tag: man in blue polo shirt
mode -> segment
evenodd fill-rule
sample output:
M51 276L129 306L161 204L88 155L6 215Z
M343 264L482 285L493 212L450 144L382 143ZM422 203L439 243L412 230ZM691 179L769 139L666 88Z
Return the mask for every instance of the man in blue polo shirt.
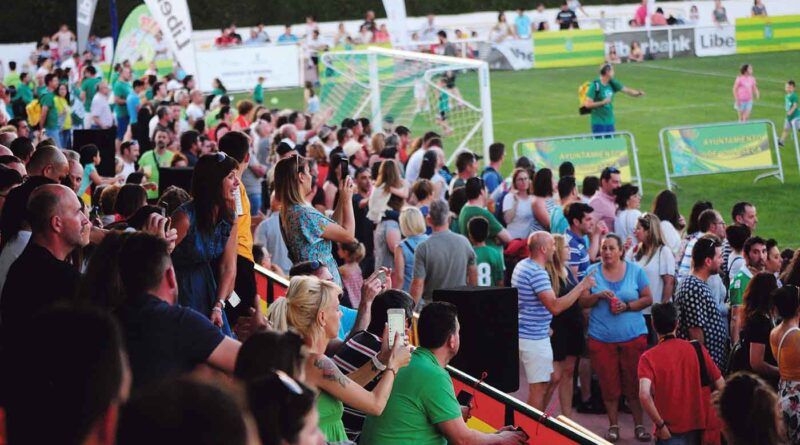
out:
M593 214L594 209L590 206L581 202L574 202L564 207L564 214L569 226L565 234L570 250L570 257L568 265L579 280L583 278L592 261L596 261L599 253L600 237L609 231L602 222L595 222Z

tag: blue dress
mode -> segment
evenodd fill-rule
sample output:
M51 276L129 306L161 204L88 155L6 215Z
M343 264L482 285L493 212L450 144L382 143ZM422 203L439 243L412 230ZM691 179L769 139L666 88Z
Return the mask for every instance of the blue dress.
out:
M212 264L221 258L232 229L232 223L222 218L217 224L210 235L202 233L198 230L194 203L190 200L175 211L186 213L190 223L188 231L181 243L176 246L172 254L172 259L176 274L179 292L179 304L192 308L206 316L210 316L212 308L217 300L217 283ZM232 336L229 323L223 310L223 324L222 331L225 335Z
M290 260L294 263L309 261L318 261L326 265L333 278L333 282L341 287L342 283L337 264L332 253L332 242L322 237L326 227L334 221L308 205L302 205L294 204L287 209L287 223L288 227L284 227L281 220L281 229L287 248Z

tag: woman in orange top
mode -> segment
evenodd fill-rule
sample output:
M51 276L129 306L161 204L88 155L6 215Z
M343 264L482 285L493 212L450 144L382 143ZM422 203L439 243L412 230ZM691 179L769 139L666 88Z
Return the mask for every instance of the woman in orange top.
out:
M779 399L787 434L791 443L800 443L800 328L798 324L800 317L800 288L793 285L787 285L773 292L774 307L783 321L770 332L770 345L777 361L780 375L779 390Z
M238 115L233 122L232 130L237 131L243 131L249 129L252 121L252 117L251 114L255 107L253 102L249 100L245 99L237 102L237 109Z

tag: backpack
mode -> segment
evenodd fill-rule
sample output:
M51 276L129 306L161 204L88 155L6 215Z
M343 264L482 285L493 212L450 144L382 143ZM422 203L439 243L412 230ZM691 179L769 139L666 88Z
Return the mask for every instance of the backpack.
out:
M38 126L40 120L41 114L41 107L40 103L38 99L33 99L25 108L27 114L27 118L28 124L32 127Z
M579 102L580 106L579 109L579 114L582 115L591 114L591 109L585 106L585 103L588 98L588 91L591 85L594 84L595 90L595 96L593 97L593 101L597 101L600 88L599 82L597 80L593 81L587 81L582 84L581 85L578 90Z

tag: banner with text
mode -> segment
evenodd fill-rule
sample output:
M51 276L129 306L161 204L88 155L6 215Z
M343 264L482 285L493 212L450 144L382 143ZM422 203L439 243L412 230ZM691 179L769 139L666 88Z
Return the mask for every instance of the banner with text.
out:
M576 181L581 182L585 176L599 176L604 168L615 165L620 171L622 182L630 182L632 177L628 140L625 136L620 135L609 137L590 137L575 139L546 139L517 141L514 146L516 157L527 156L537 168L546 167L557 172L562 162L571 161L575 167L575 173Z
M759 17L736 19L736 29L737 53L751 53L794 50L800 49L800 15Z
M693 56L695 51L694 31L690 28L674 29L666 29L662 28L649 31L643 30L609 33L605 35L605 43L608 51L613 46L623 62L628 61L633 41L638 43L646 59L662 59L680 57Z
M595 30L567 30L538 32L534 33L534 68L542 68L599 65L605 60L605 52L604 35L601 29Z
M672 166L669 176L685 176L750 170L767 169L776 167L772 157L770 137L771 129L767 122L753 122L733 125L729 124L676 128L664 130L665 148L669 153Z
M509 70L524 70L533 68L534 56L534 51L532 39L512 39L510 38L498 43L487 42L479 45L479 51L480 59L486 61L489 65L490 69Z
M77 45L79 54L82 54L86 48L97 4L97 0L77 0Z
M165 39L178 62L186 73L197 73L195 54L195 46L191 37L193 30L188 4L186 0L144 0L152 16L160 28Z
M723 26L703 27L698 27L694 29L695 43L695 52L698 57L714 56L735 54L737 49L736 34L736 28L732 25L721 25Z
M210 92L213 88L212 83L214 78L222 79L228 91L248 91L253 89L258 82L258 77L265 77L264 88L274 88L297 87L301 86L299 61L300 55L300 46L293 45L276 45L248 46L196 52L197 65L204 67L197 74L198 87L205 92Z

